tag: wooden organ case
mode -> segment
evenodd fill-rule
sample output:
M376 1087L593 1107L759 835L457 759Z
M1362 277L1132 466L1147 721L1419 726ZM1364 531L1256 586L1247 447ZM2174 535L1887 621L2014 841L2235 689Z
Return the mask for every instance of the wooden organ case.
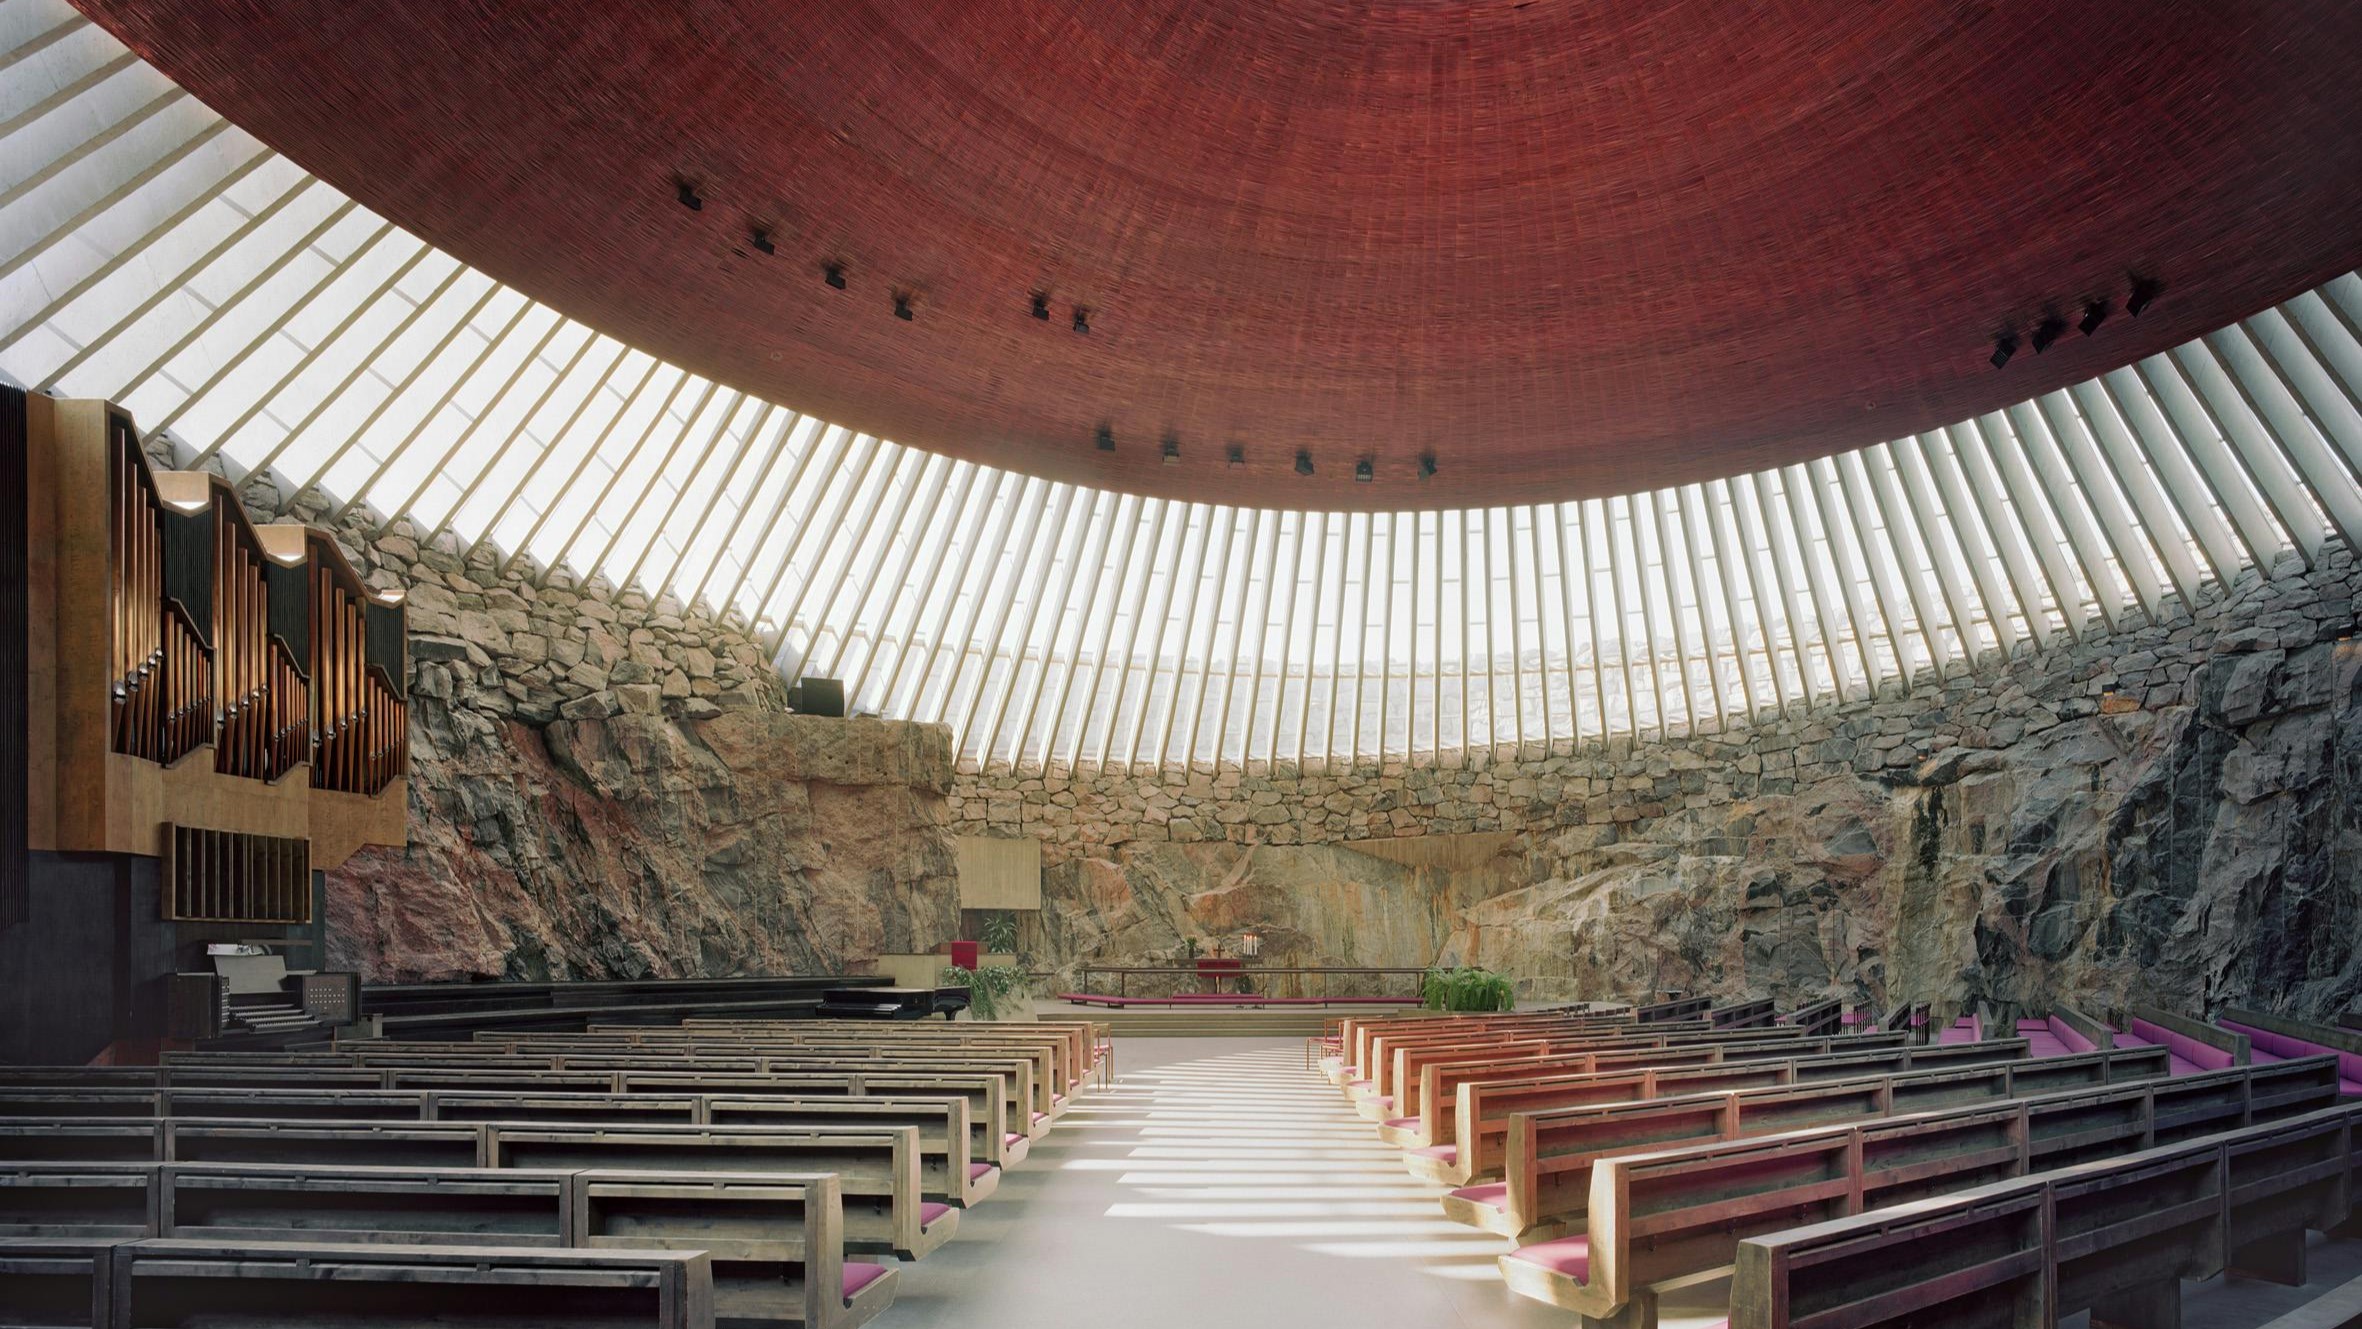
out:
M30 895L0 904L0 928L16 917L75 919L84 902L53 893L44 907L41 883L121 858L113 874L116 1001L139 1007L170 972L204 965L205 942L259 941L324 949L318 878L366 845L405 845L408 760L405 627L401 596L367 586L327 533L299 526L253 524L230 484L212 474L155 470L145 456L132 418L111 404L11 392L0 404L0 444L20 447L24 478L25 725L13 764L21 763ZM143 1020L116 1010L112 1041L137 1040ZM37 939L15 944L38 956Z

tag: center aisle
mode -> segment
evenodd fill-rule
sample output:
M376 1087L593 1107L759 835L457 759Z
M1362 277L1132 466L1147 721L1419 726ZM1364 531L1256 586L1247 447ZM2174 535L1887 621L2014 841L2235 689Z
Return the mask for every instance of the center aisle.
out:
M1305 1069L1301 1039L1119 1039L1117 1085L1083 1095L988 1202L961 1216L958 1238L917 1264L900 1266L900 1293L876 1329L1015 1329L1098 1320L1132 1329L1244 1329L1278 1327L1569 1329L1575 1316L1509 1294L1494 1265L1507 1241L1451 1223L1437 1205L1441 1189L1409 1178L1399 1157L1317 1072Z

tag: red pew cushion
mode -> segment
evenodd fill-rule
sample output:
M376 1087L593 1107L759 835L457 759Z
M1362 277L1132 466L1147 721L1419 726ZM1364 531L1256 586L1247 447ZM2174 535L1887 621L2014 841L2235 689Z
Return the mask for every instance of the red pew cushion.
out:
M1506 1209L1508 1186L1505 1182L1464 1187L1450 1192L1453 1197L1475 1205L1497 1209Z
M1574 1235L1519 1248L1508 1256L1569 1276L1587 1285L1590 1259L1588 1235Z
M886 1274L886 1267L878 1264L847 1262L842 1267L844 1286L844 1295L848 1304L862 1290Z

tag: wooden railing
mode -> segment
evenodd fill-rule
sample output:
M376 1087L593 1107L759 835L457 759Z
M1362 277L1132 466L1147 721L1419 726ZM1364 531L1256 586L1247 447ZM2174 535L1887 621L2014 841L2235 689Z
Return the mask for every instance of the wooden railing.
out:
M162 502L127 421L111 416L108 433L109 530L111 747L114 751L151 760L163 760L166 677L165 632L161 539Z

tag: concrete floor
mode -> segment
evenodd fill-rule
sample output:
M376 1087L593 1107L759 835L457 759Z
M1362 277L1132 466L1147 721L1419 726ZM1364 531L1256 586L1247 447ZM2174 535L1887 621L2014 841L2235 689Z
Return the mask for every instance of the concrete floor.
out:
M901 1266L898 1300L877 1322L881 1329L1014 1329L1100 1322L1128 1329L1294 1329L1347 1323L1359 1329L1575 1329L1576 1316L1508 1293L1494 1261L1509 1243L1446 1220L1435 1201L1441 1190L1409 1178L1398 1157L1317 1072L1305 1069L1301 1039L1127 1038L1118 1041L1119 1083L1083 1096L990 1200L963 1216L956 1238L921 1262ZM2184 1329L2251 1329L2362 1271L2362 1242L2316 1239L2306 1289L2218 1279L2187 1289ZM1695 1329L1726 1314L1727 1284L1696 1289L1664 1310L1665 1329Z

